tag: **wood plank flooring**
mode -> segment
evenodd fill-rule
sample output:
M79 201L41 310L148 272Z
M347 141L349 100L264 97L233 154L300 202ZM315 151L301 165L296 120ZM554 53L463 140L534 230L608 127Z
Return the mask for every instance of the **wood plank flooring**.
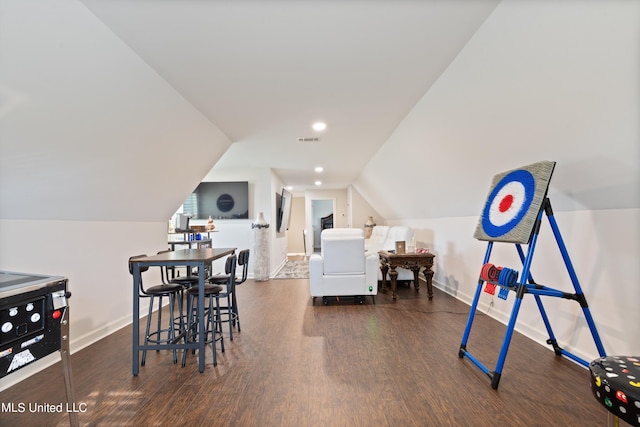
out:
M137 378L131 375L131 327L127 327L71 356L77 403L86 404L86 412L78 414L82 426L515 426L601 426L606 422L606 412L591 394L588 370L556 355L552 351L516 333L511 344L499 389L492 390L489 378L467 360L456 356L470 307L435 288L433 301L428 300L425 292L418 294L411 288L400 288L397 303L384 293L377 296L375 305L368 299L363 306L345 302L324 307L320 299L312 307L307 280L247 281L237 289L242 331L234 334L234 341L225 340L226 353L218 353L218 367L212 367L211 347L207 348L205 373L197 373L197 356L189 354L186 368L173 364L170 351L150 352ZM59 363L0 393L2 403L66 403L61 367ZM477 315L468 345L469 350L489 367L494 368L505 327L484 315ZM20 413L0 412L0 426L69 426L68 414L29 412Z

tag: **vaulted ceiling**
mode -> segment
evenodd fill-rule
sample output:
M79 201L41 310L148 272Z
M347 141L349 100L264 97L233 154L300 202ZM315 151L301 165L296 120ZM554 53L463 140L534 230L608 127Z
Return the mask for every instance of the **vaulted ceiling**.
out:
M224 0L43 0L33 1L7 0L0 3L0 219L67 219L126 221L167 220L208 172L253 168L271 170L297 193L309 189L318 178L325 189L342 189L351 184L385 220L476 215L493 173L544 159L559 162L552 187L561 209L604 209L638 207L637 2L557 2L478 0L274 1ZM319 119L327 123L327 130L315 134L310 125ZM298 142L297 138L319 138L314 142ZM319 165L325 169L319 176L313 169Z
M228 137L232 143L214 168L255 167L272 167L286 184L299 191L313 187L314 180L321 179L323 189L346 188L414 106L447 67L496 6L497 0L417 1L413 0L375 1L354 0L346 1L152 0L82 0L83 4L135 53ZM321 120L328 125L323 132L312 131L311 124ZM320 138L314 142L299 142L298 138ZM314 170L318 165L325 169L320 176Z

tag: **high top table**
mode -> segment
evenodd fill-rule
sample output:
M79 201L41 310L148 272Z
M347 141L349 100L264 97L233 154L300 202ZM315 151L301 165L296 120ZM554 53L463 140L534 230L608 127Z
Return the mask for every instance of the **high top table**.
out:
M205 346L204 327L205 323L204 314L204 285L206 277L206 266L215 260L234 253L237 248L203 248L199 249L188 249L166 252L151 256L136 258L131 260L133 272L133 317L132 374L137 377L139 370L139 354L141 350L178 349L188 350L196 348L200 351L198 355L199 363L199 372L204 372L204 352ZM198 308L198 315L199 323L197 343L177 343L182 338L177 338L172 344L159 344L141 345L139 327L139 290L141 278L140 266L157 266L198 268L198 285L199 289Z

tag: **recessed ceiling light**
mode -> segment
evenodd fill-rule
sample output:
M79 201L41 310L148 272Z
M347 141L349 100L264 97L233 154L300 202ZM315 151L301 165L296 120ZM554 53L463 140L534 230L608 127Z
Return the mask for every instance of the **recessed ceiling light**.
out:
M314 184L317 186L323 185L322 184L322 182L318 180L317 182L316 180Z
M320 132L325 130L327 125L323 122L317 122L312 125L313 130Z
M323 172L323 167L319 166L315 168L315 172L319 172L317 173Z

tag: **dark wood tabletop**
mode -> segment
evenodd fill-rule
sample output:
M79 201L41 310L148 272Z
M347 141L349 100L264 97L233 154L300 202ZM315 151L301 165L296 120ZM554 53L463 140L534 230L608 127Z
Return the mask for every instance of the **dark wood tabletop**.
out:
M167 262L184 262L203 261L208 262L232 254L237 248L203 248L197 249L184 249L166 252L141 258L134 259L137 262L144 263Z

